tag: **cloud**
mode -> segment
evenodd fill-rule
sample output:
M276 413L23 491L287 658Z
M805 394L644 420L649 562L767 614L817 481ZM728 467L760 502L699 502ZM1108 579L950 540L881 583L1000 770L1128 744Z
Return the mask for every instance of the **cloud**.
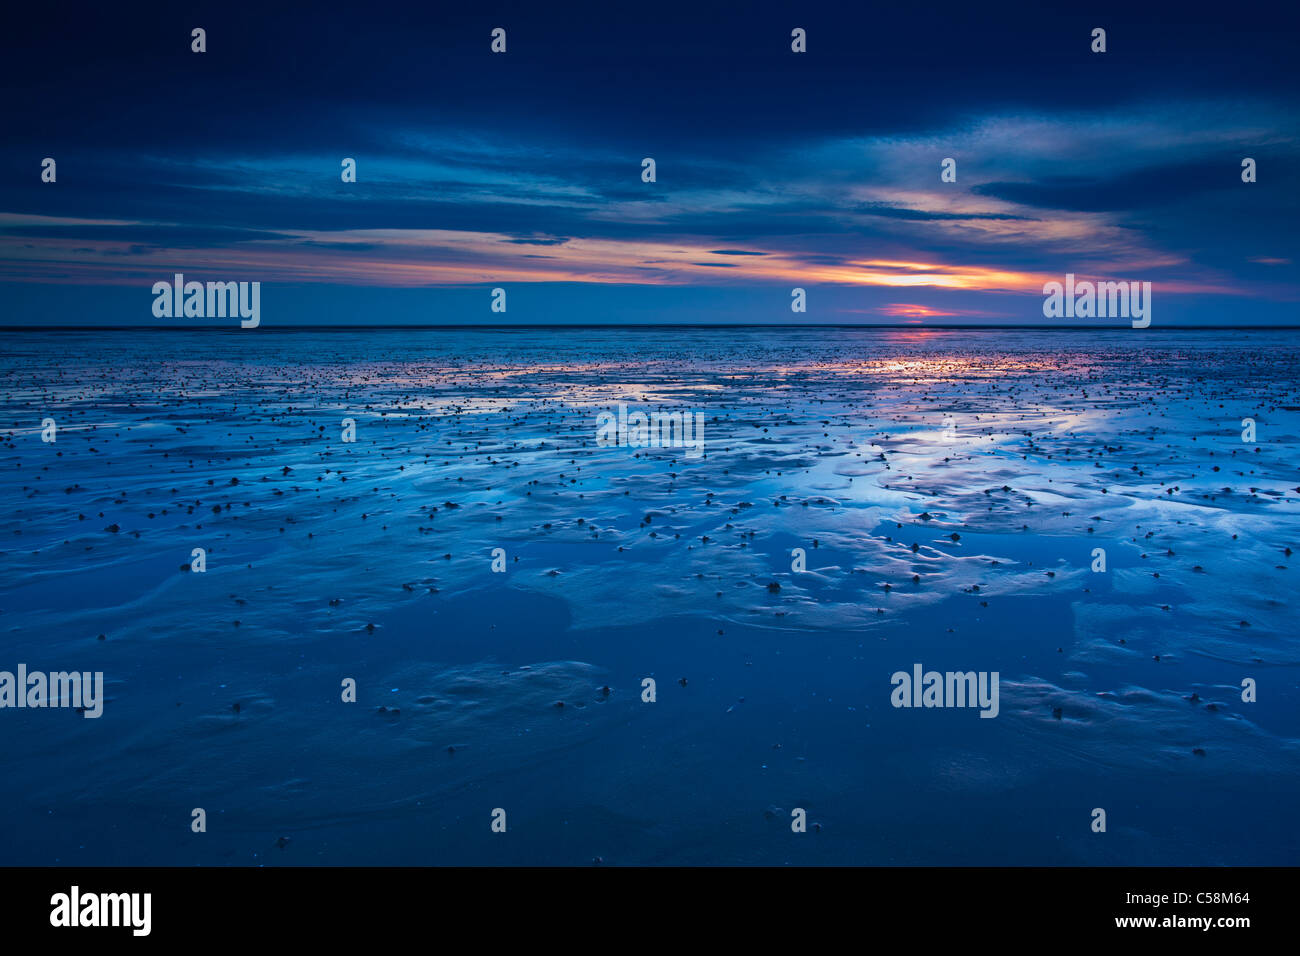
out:
M1024 293L1068 272L1154 281L1164 293L1295 296L1295 255L1294 206L1279 156L1297 155L1282 111L1261 102L1137 106L1123 114L973 114L942 128L891 135L805 137L798 142L658 152L660 183L639 182L641 149L607 143L597 149L575 139L522 139L518 132L399 128L363 137L373 151L358 156L358 183L340 182L337 155L268 149L264 154L71 152L57 189L42 191L0 177L0 250L0 274L15 279L105 283L139 282L141 264L271 280L408 287L504 282L810 284ZM1243 187L1236 172L1234 150L1251 141L1268 144L1275 158L1262 168L1279 188ZM958 182L940 182L938 161L951 153L958 160ZM1267 284L1247 262L1276 267ZM548 255L513 251L521 247L546 247ZM1235 233L1224 221L1248 224Z

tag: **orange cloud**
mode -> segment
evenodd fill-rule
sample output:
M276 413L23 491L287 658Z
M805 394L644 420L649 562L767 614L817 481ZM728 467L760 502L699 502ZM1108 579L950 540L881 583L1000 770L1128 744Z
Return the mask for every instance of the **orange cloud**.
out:
M939 317L950 317L959 315L964 313L939 310L917 304L891 303L883 306L875 311L879 314L895 317L913 318L917 319Z
M1062 281L1062 275L912 259L869 259L830 264L806 261L799 252L759 248L742 249L752 255L718 254L718 239L642 240L570 238L553 245L518 244L507 234L468 231L374 229L370 230L286 232L280 237L209 248L163 248L125 239L39 236L10 241L0 264L0 279L23 281L63 281L93 284L133 284L177 271L217 277L395 287L415 287L520 282L575 282L600 284L715 285L767 282L795 285L829 284L1041 294L1045 281ZM1074 270L1079 278L1139 278L1144 269L1169 264L1126 261L1119 263L1078 263ZM1240 291L1199 281L1161 280L1156 284L1162 292L1219 292L1241 295ZM74 227L84 221L41 218L41 223ZM17 225L14 217L0 217L0 234L6 224ZM902 304L886 308L917 309L924 307Z

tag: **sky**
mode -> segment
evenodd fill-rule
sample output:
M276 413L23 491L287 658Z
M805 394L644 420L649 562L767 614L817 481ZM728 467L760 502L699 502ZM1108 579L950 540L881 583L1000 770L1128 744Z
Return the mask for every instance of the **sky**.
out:
M156 281L261 281L261 324L738 323L1045 324L1043 283L1066 277L1152 283L1152 325L1300 323L1298 7L1294 4L1102 6L797 3L302 4L19 5L9 12L0 45L0 325L203 325L203 318L154 318ZM805 289L807 312L791 312L792 288ZM1093 28L1106 29L1106 53L1091 52ZM206 53L191 52L193 28L206 30ZM356 159L356 183L340 179L343 158ZM792 52L792 29L805 29L807 53ZM506 313L492 312L493 288L506 289ZM495 27L506 30L506 53L490 51ZM940 181L943 159L956 160L956 182ZM42 182L43 158L56 159L56 182ZM1243 158L1255 159L1257 182L1242 182ZM642 181L644 158L655 159L656 182Z

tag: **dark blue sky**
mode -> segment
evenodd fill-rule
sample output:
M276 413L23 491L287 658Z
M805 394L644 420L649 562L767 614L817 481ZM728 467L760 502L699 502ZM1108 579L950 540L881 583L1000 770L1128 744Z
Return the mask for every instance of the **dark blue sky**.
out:
M601 322L605 321L1042 322L1042 282L1068 274L1153 282L1155 324L1297 322L1298 16L1294 4L1060 11L1031 6L990 11L973 5L709 4L416 6L316 3L285 12L258 5L218 3L86 8L22 6L9 13L0 53L5 136L0 148L0 322L151 323L151 285L181 271L190 279L263 281L263 322ZM808 289L808 313L790 313L790 288ZM507 314L489 312L490 288L509 291ZM341 158L357 159L358 182L340 182ZM1089 52L1092 28L1107 29L1107 53ZM1258 161L1258 183L1241 183L1242 157ZM507 53L490 53L490 31L507 29ZM808 53L791 53L790 30L807 30ZM191 28L207 30L207 53L190 52ZM57 183L40 182L43 157L57 159ZM957 183L939 181L944 157L957 159ZM657 160L657 183L641 182L642 157Z

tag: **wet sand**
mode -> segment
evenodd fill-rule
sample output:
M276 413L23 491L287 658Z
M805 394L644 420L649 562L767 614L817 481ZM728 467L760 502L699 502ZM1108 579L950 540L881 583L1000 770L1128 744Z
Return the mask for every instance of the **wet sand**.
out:
M9 333L0 354L4 577L0 581L0 668L103 671L108 700L96 721L67 710L1 710L0 757L14 776L0 815L0 862L8 864L1074 864L1295 864L1300 852L1293 814L1300 787L1300 664L1293 551L1300 548L1300 334L1293 332L1120 332L812 330L261 331ZM1000 672L1000 714L890 707L891 673L925 668ZM596 415L618 407L704 413L704 453L597 445ZM790 832L794 807L807 809L809 833ZM1107 809L1107 833L1090 832L1092 808ZM190 832L193 807L208 811L207 833ZM507 809L507 834L489 831L495 807ZM1242 679L1258 682L1258 702L1241 701ZM340 701L343 679L356 679L357 703ZM641 702L643 678L656 679L657 701ZM56 443L40 441L45 417L58 423ZM192 548L206 549L206 571L190 570ZM1241 441L1245 417L1256 421L1256 442ZM1094 548L1106 550L1107 571L1092 571Z

